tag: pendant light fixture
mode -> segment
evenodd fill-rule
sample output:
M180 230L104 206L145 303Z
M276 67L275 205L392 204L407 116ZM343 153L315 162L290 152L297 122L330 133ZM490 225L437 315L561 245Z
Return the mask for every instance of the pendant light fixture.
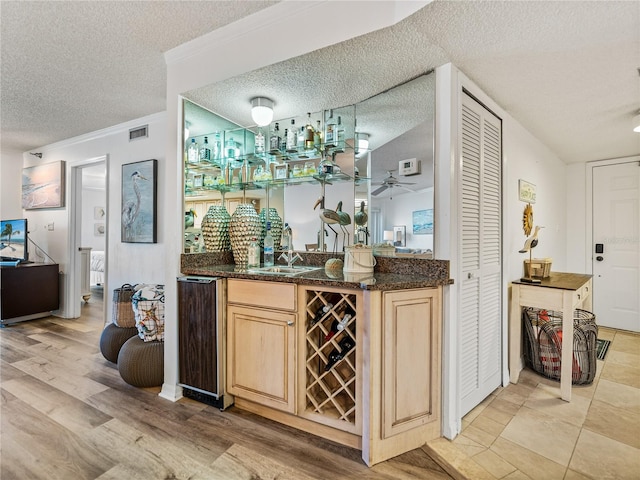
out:
M273 108L274 102L268 98L262 97L256 97L251 100L251 113L253 121L259 126L264 126L268 125L272 122L273 118Z

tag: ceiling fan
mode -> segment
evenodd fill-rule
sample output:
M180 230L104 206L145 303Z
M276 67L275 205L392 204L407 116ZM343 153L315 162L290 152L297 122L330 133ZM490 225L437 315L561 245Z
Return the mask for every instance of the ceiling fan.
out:
M375 196L376 196L383 192L387 189L390 189L390 199L392 195L392 188L397 187L410 192L414 191L404 185L413 185L416 183L401 182L395 177L394 177L392 173L395 170L387 170L388 176L381 182L373 185L380 185L380 187L370 193Z

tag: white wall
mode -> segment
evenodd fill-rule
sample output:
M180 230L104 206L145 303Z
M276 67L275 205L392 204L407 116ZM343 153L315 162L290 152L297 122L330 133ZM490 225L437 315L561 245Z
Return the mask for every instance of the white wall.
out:
M21 174L23 166L23 157L22 152L16 151L4 151L3 149L0 166L0 218L5 219L10 219L23 218L23 211L21 207Z
M523 179L536 185L537 201L532 206L534 214L534 225L545 226L538 235L539 243L532 253L534 258L552 257L554 271L567 271L567 220L565 179L567 175L567 167L555 154L542 144L510 116L503 120L503 148L506 165L506 174L503 194L507 207L503 213L503 223L505 258L505 280L510 281L523 277L523 262L529 255L518 253L527 238L522 229L523 210L526 204L518 199L518 180Z
M104 189L87 188L83 187L82 192L82 220L81 243L81 247L91 247L93 251L105 251L105 235L95 235L95 224L103 224L106 226L105 219L94 219L94 207L100 207L106 209L106 193Z
M70 175L73 168L91 163L101 157L107 156L107 239L107 265L108 277L105 285L106 317L111 318L110 292L124 283L163 283L165 278L164 263L160 260L165 257L164 233L165 227L165 206L162 200L162 186L166 183L165 138L167 125L165 112L136 120L36 149L43 153L42 159L24 153L24 166L48 163L58 160L65 160L67 169L66 207L59 209L35 210L23 211L23 215L29 219L30 235L60 266L63 273L63 299L67 297L72 281L69 271L69 221ZM121 184L122 164L152 159L158 159L158 183L159 187L158 210L158 244L143 244L121 243L120 238ZM149 137L129 142L128 129L149 124ZM69 317L72 309L63 303L59 316ZM44 227L50 223L54 223L54 231L49 231ZM3 177L3 186L10 180ZM14 180L19 183L20 175Z

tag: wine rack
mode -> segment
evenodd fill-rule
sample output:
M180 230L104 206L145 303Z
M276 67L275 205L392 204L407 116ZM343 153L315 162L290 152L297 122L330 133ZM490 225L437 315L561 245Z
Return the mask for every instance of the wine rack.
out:
M304 411L305 416L320 416L332 426L355 433L358 421L357 412L358 401L357 354L359 347L357 341L356 328L357 322L356 295L351 293L306 290L306 354L305 358L306 392Z

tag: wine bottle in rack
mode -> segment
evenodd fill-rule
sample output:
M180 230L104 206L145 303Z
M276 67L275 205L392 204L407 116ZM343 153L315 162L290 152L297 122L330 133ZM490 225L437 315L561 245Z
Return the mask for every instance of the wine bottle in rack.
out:
M334 319L331 326L330 331L326 334L325 338L325 342L327 342L337 334L337 333L342 331L346 326L355 313L351 308L347 306L343 306L340 312L337 312L340 319Z
M310 326L314 325L322 319L325 315L325 314L329 312L333 306L332 302L325 305L324 305L316 311L314 317L311 321Z
M355 342L350 336L346 336L339 342L340 350L334 348L328 356L328 362L325 367L325 371L328 371L340 361L345 358L349 351L355 347Z

